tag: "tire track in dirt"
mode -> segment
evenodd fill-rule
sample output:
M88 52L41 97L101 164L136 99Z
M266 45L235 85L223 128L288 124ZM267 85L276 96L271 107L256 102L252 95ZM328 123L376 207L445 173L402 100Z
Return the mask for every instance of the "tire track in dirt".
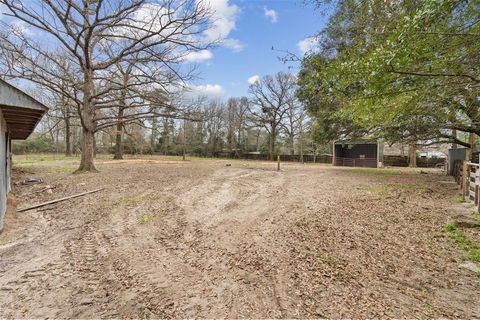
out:
M72 307L72 312L71 317L78 318L88 317L93 315L90 311L91 305L95 304L99 305L104 302L105 293L100 285L101 281L102 273L101 257L99 253L100 244L97 240L92 222L87 222L78 236L64 245L67 253L65 259L73 265L73 271L77 274L79 278L75 285L75 292L69 297L68 302Z
M435 316L467 318L477 315L478 285L453 262L447 261L454 244L437 236L447 215L449 195L437 191L429 195L402 190L383 195L365 191L366 186L381 186L387 182L376 177L358 177L348 171L314 166L288 165L280 172L234 166L225 168L224 162L193 162L189 165L133 164L124 163L114 166L97 175L71 176L68 183L82 182L91 185L110 183L114 186L100 199L80 199L40 214L38 221L28 222L28 236L0 245L0 316L19 318L99 318L224 318L401 317L422 315L422 303L431 303ZM439 178L422 175L422 181L433 187ZM407 183L409 178L400 176L387 183ZM415 184L419 177L409 175Z
M260 170L232 169L228 170L219 170L209 179L202 184L186 192L179 200L187 213L188 221L196 221L196 228L191 231L203 235L199 241L203 246L201 250L205 254L193 254L199 262L196 267L202 271L204 282L197 285L200 290L205 290L205 284L210 285L210 290L216 292L214 305L227 307L211 307L205 315L218 314L227 317L254 314L269 317L280 317L285 314L288 307L286 289L280 285L283 276L280 271L264 268L272 265L270 250L262 244L263 239L272 231L271 224L264 228L265 221L271 220L274 215L279 222L283 217L284 212L289 206L282 207L282 203L288 203L297 193L287 192L287 181L283 173ZM253 252L253 260L245 261L242 257L247 252ZM266 305L277 306L263 314L259 313ZM213 274L221 270L223 277L220 279ZM248 265L254 265L254 270L249 270ZM278 199L283 193L284 199ZM262 256L270 258L261 259ZM278 257L277 262L282 258Z

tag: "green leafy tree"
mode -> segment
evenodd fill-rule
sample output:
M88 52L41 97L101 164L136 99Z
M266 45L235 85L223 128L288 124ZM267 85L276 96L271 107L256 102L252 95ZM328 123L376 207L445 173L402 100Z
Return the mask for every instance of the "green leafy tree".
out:
M304 57L300 74L298 95L306 104L309 111L315 118L314 128L319 139L333 139L348 135L352 136L368 134L384 138L391 142L405 142L415 144L425 144L450 142L470 146L473 140L467 142L457 138L457 131L480 135L479 108L480 69L478 62L480 51L480 2L476 0L453 1L443 0L413 1L357 1L343 0L333 2L335 10L326 29L318 35L320 52ZM323 1L314 1L318 5L324 5Z

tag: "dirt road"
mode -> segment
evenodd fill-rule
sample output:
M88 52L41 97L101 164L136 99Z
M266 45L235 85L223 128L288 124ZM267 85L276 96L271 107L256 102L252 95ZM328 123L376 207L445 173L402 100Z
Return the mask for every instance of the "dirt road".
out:
M32 174L43 177L48 185L55 186L53 194L38 191L42 186L27 187L18 185L14 188L18 207L104 186L106 191L23 213L8 212L7 227L0 237L0 317L53 318L143 317L162 318L213 318L398 317L417 318L422 317L480 318L480 279L473 273L458 266L466 254L444 234L443 227L453 213L454 185L438 183L448 179L440 174L424 174L389 171L380 174L370 170L349 170L318 166L286 165L281 172L273 171L273 164L235 162L228 168L223 161L166 162L127 161L119 163L106 162L99 165L100 173L73 175L59 165L35 164L14 175L17 180Z

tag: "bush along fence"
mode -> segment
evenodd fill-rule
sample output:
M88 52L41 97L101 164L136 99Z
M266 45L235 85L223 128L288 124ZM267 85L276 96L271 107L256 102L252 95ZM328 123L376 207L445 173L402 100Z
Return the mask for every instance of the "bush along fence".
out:
M384 165L386 166L405 167L409 167L409 156L391 155L384 155ZM429 167L431 168L436 167L439 165L445 165L445 158L433 158L417 157L417 167L421 167L425 168Z

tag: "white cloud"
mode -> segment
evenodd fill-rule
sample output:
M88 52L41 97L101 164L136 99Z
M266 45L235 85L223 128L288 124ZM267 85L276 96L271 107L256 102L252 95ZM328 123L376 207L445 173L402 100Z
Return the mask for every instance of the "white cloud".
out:
M215 41L221 39L225 39L229 34L235 27L237 15L239 14L240 10L238 6L234 5L229 5L228 0L211 0L206 3L207 7L211 10L211 17L212 27L204 32L210 41Z
M210 60L213 56L213 54L208 50L201 50L199 51L191 52L187 53L183 59L184 61L191 62L200 62Z
M179 23L174 23L170 24L170 20L176 18L178 13L164 7L158 3L145 3L136 10L130 15L128 20L123 27L118 28L117 32L141 37L148 33L161 31L162 36L170 36L176 33Z
M211 16L210 20L211 26L205 33L206 40L209 42L218 42L226 47L233 49L235 51L241 51L245 46L237 39L232 39L228 38L231 31L235 29L236 21L240 12L240 8L234 4L230 5L228 0L207 0L206 5L211 12Z
M254 75L250 77L249 76L248 80L247 80L250 85L252 85L259 81L260 80L260 76L258 75Z
M308 37L301 40L297 43L297 45L299 49L304 55L308 53L314 52L318 45L318 43L316 37Z
M219 98L223 96L224 92L224 90L222 86L217 84L207 84L205 85L189 85L187 89L188 91L186 95L188 98L193 99L199 97L215 98Z
M28 24L25 22L21 20L14 20L11 24L12 30L15 34L27 36L29 36L33 35L33 33Z
M223 46L224 46L231 49L235 52L239 52L243 50L245 47L245 46L241 41L237 39L233 39L229 38L222 41Z
M275 10L271 9L268 9L265 5L264 7L264 13L267 18L269 18L271 23L276 23L278 20L278 14Z

